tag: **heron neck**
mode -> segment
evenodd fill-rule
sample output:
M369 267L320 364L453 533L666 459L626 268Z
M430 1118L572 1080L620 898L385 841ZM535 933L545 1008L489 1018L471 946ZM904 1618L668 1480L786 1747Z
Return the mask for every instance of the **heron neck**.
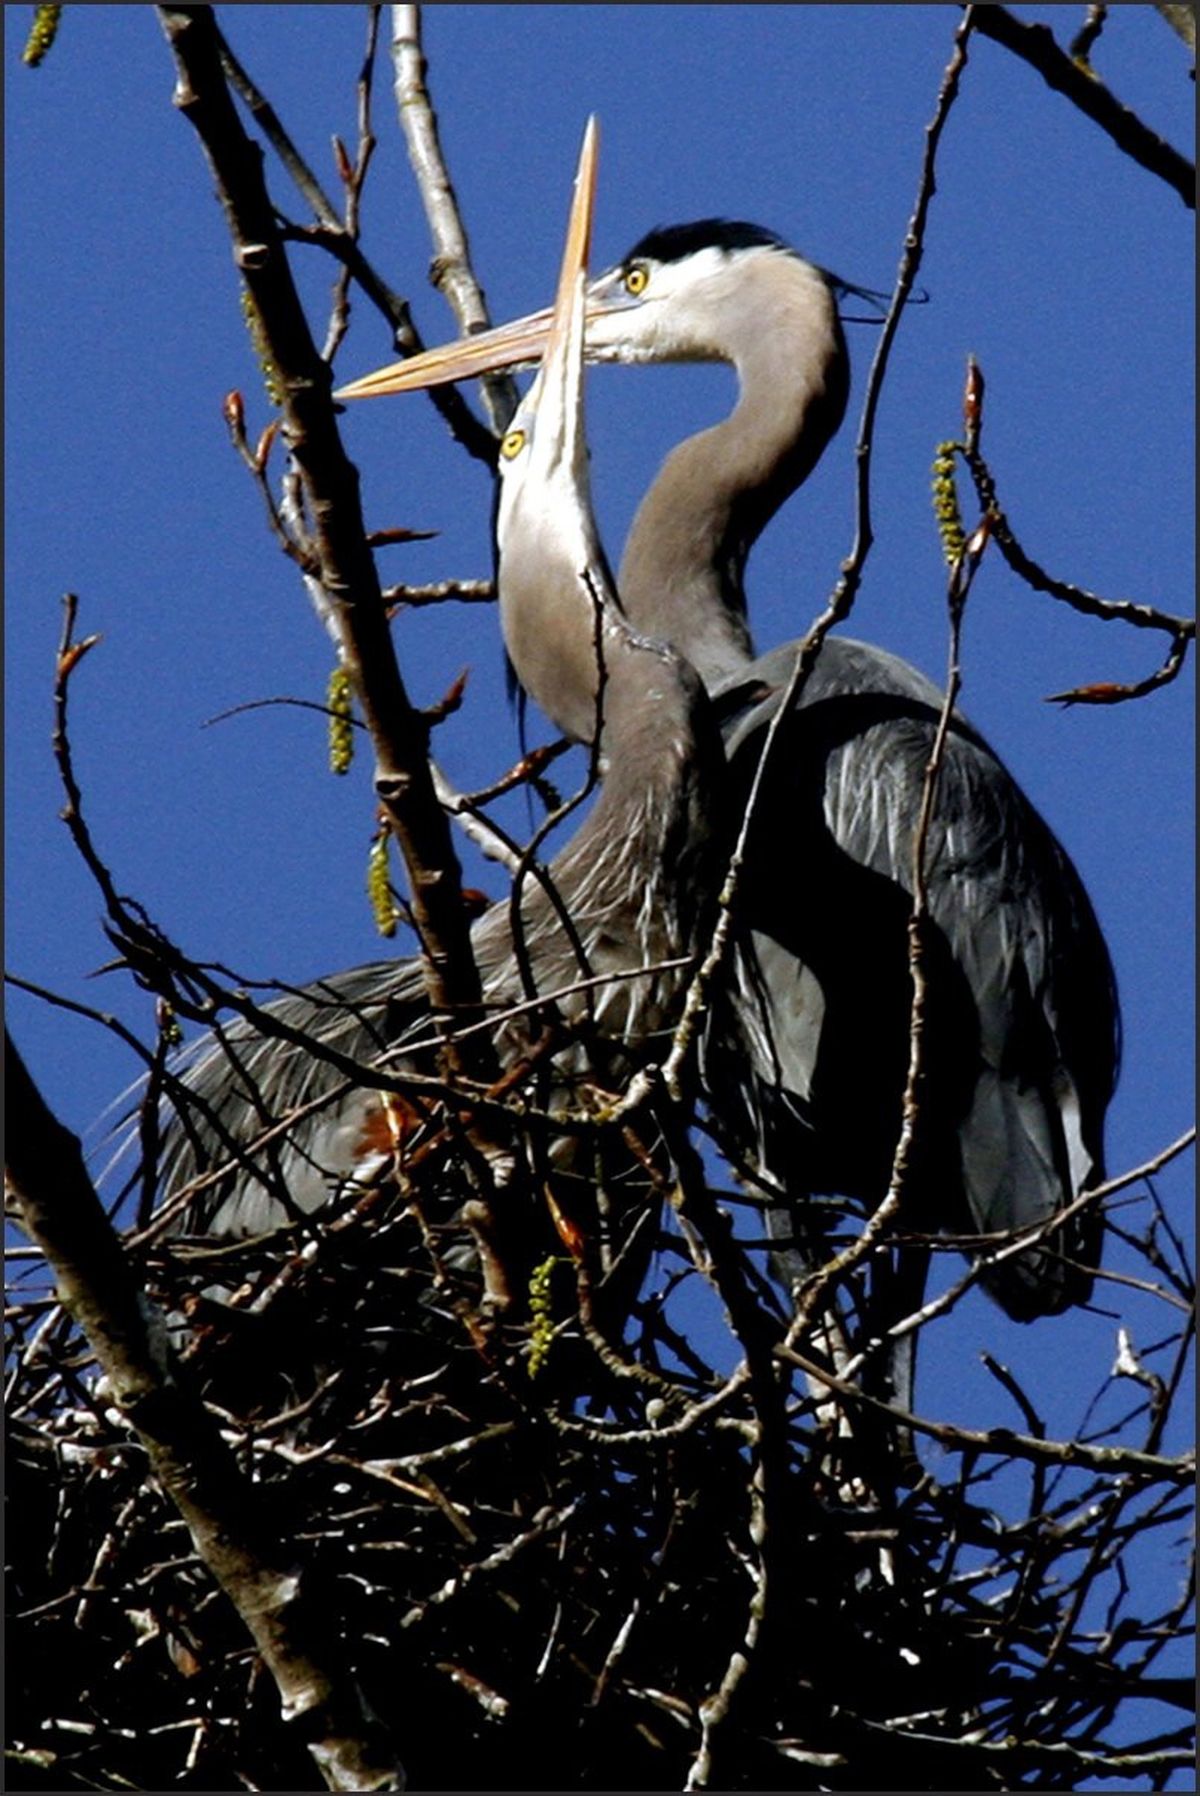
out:
M776 294L768 322L721 347L739 376L739 402L728 418L680 444L668 457L635 516L617 581L623 605L635 629L671 643L692 663L710 689L746 665L754 653L747 620L743 576L748 553L768 521L813 468L840 423L846 405L848 374L844 342L831 294L826 307L813 308L811 293L798 292L794 304Z
M689 951L697 944L694 930L712 884L706 862L717 829L718 788L725 755L704 687L694 670L671 649L633 637L622 619L604 631L601 748L602 787L594 809L554 870L573 906L580 908L602 957L629 930L644 960Z
M600 694L602 782L595 803L575 835L552 861L550 880L572 922L571 936L564 931L561 914L538 881L528 878L521 887L521 931L536 983L544 990L573 984L579 976L654 965L693 953L705 937L715 879L724 757L720 734L703 686L695 672L672 650L633 636L623 619L613 619L599 635L604 672ZM605 1034L637 1042L675 1015L683 971L676 969L644 979L621 980L567 1000L564 1013L572 1016L592 1005ZM479 927L475 940L485 978L511 979L512 937L508 906L496 906ZM595 728L597 697L594 673L586 698Z

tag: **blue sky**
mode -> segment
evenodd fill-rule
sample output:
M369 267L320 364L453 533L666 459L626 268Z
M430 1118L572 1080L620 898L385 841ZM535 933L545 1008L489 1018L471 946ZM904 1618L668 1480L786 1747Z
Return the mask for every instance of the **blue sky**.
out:
M258 495L228 445L220 401L240 387L254 435L270 415L240 316L227 236L193 132L171 106L172 63L150 7L68 8L59 44L36 72L18 61L28 9L5 8L7 116L7 962L18 973L150 1029L150 1000L94 969L108 958L97 898L67 840L49 749L50 683L64 589L82 595L80 630L104 635L72 686L75 755L97 844L118 878L190 953L294 982L383 954L362 893L373 810L366 758L347 781L326 774L321 720L282 708L203 727L220 710L274 694L321 699L331 657L293 572L267 536ZM965 356L975 352L989 382L984 442L1014 526L1042 565L1104 593L1186 611L1193 592L1193 223L1177 197L1000 47L977 39L943 147L921 278L931 302L905 317L879 419L874 481L877 541L849 632L899 651L940 680L945 663L944 579L927 496L934 443L957 432ZM550 298L581 124L595 110L603 131L594 259L610 263L650 226L720 213L765 224L850 281L889 288L913 201L923 137L959 11L948 6L478 6L435 6L425 18L431 82L480 277L497 320ZM1078 862L1111 945L1124 1001L1126 1055L1108 1136L1111 1168L1135 1166L1184 1130L1192 1111L1192 674L1133 706L1060 710L1043 695L1093 680L1138 678L1154 666L1161 639L1079 616L1025 589L992 557L969 601L963 703ZM420 397L354 408L344 433L363 474L368 523L437 529L435 542L381 552L386 581L489 573L489 486ZM234 45L332 189L331 132L351 138L363 16L356 7L237 7L222 15ZM588 393L597 511L614 560L636 502L668 445L721 412L733 393L726 369L697 368L596 372ZM396 640L412 694L428 704L469 666L468 703L437 737L438 755L460 785L484 784L518 753L491 611L453 606L403 619ZM824 601L852 535L852 422L755 551L749 579L752 622L763 649L801 633ZM968 1415L982 1388L973 1349L985 1344L1038 1386L1052 1428L1068 1429L1112 1357L1112 1314L1017 1330L981 1301L970 1313L976 1336L935 1355L924 1396L939 1413ZM427 342L455 334L446 306L424 279L431 251L384 78L374 102L379 148L365 207L367 251L412 304ZM16 996L9 1015L34 1073L64 1120L84 1131L138 1069L105 1033ZM1094 61L1119 95L1190 155L1193 97L1184 49L1150 7L1114 8ZM338 366L347 379L390 358L385 327L360 304ZM1181 1225L1190 1213L1190 1160L1166 1170L1158 1187ZM331 270L311 253L300 265L321 331ZM876 336L854 326L853 421ZM1019 8L1070 30L1073 9ZM301 205L271 168L274 197L296 217ZM468 855L468 878L496 887Z

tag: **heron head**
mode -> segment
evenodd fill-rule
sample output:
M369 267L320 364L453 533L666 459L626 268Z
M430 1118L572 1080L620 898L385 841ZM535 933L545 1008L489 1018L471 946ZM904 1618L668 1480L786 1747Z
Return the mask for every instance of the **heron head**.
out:
M586 290L584 309L584 358L589 362L739 361L741 349L770 329L784 307L794 320L798 307L808 314L816 333L814 353L836 353L839 341L835 282L776 235L756 225L721 219L709 219L650 231L614 266L597 277ZM338 390L339 400L382 396L537 364L547 352L554 312L551 307L387 366Z

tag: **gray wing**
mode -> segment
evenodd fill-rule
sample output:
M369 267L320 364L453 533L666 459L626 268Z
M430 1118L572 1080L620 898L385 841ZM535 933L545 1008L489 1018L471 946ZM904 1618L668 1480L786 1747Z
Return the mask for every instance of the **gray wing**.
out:
M956 1135L958 1155L934 1151L927 1168L929 1183L958 1180L971 1225L980 1232L1033 1226L1103 1179L1103 1117L1116 1079L1119 1045L1118 1009L1111 963L1085 891L1065 852L995 755L963 719L956 719L946 745L926 866L939 996L933 1043L934 1134ZM750 857L754 866L791 859L796 890L771 900L769 876L751 882L751 926L762 921L774 943L771 979L779 984L781 947L796 965L786 1001L771 1000L776 1073L812 1134L818 1188L830 1188L820 1141L832 1134L843 1164L859 1168L857 1195L869 1195L896 1129L859 1110L882 1088L891 1106L907 1060L909 991L904 936L912 889L912 845L927 760L942 700L935 686L896 657L848 639L829 640L806 686L780 752L781 770L766 793L773 837ZM1003 1306L1018 1318L1053 1312L1085 1299L1091 1280L1069 1263L1096 1264L1099 1221L1088 1219L1050 1247L995 1267L988 1284ZM749 769L794 656L786 649L760 659L725 697L730 760ZM930 1204L942 1226L962 1225L945 1193Z
M303 1045L238 1022L191 1045L172 1066L183 1087L164 1108L163 1146L158 1177L164 1201L209 1169L229 1164L227 1176L197 1196L175 1224L178 1230L226 1237L256 1234L321 1208L338 1184L355 1174L385 1144L382 1094L362 1085L347 1090L347 1074ZM271 1001L263 1010L290 1031L311 1037L347 1059L369 1065L406 1038L420 1034L429 1017L418 966L394 961L371 963L339 973ZM259 1149L251 1145L298 1110L305 1112Z

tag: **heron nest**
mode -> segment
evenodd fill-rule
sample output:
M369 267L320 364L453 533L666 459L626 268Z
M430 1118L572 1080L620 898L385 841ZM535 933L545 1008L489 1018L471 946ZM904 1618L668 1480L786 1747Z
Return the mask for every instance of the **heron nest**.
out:
M700 1772L720 1788L1071 1788L1089 1764L1111 1757L1112 1716L1144 1686L1169 1617L1131 1619L1125 1561L1146 1531L1173 1527L1185 1504L1177 1487L1083 1466L1006 1463L999 1446L945 1455L943 1477L897 1482L886 1430L868 1438L853 1404L818 1404L779 1367L780 1430L769 1444L752 1378L718 1370L677 1317L676 1290L702 1276L677 1229L663 1226L653 1266L617 1336L601 1334L578 1261L562 1250L540 1262L523 1303L489 1306L468 1230L430 1224L393 1190L257 1240L219 1245L180 1238L136 1249L147 1292L168 1322L182 1367L288 1545L321 1580L329 1623L375 1711L394 1726L414 1788L681 1789ZM32 1286L10 1304L9 1689L11 1788L318 1789L322 1782L240 1620L151 1472L145 1448L111 1404L83 1337L48 1292ZM1156 1731L1139 1750L1170 1757L1180 1736ZM731 1234L716 1252L747 1257Z

